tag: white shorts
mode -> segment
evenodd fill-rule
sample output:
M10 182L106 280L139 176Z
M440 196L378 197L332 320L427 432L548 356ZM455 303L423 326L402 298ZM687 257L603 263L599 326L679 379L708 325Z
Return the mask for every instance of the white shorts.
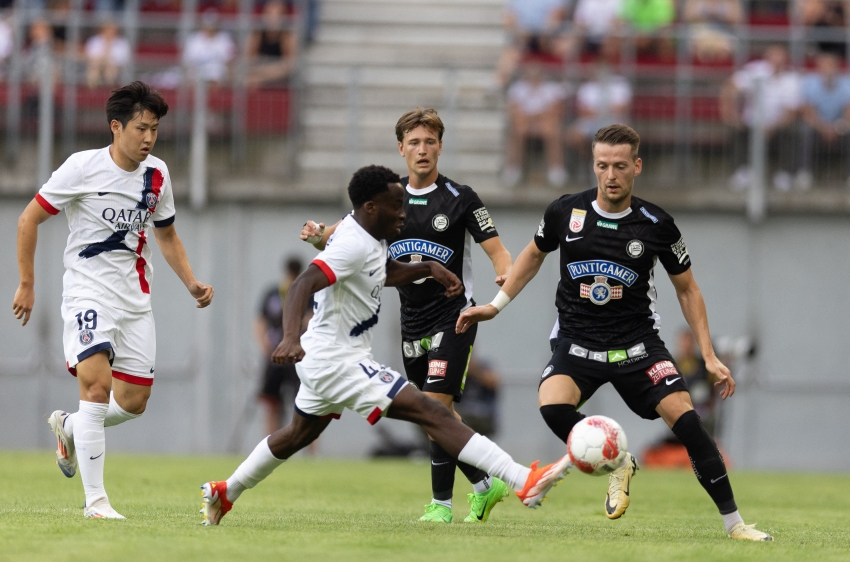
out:
M370 356L357 361L349 361L306 358L295 365L301 384L295 400L295 410L306 417L334 418L338 419L345 408L356 411L373 425L385 414L393 399L408 381L398 373L375 362Z
M108 350L113 377L131 383L146 386L153 385L156 349L155 328L152 311L140 312L133 312L107 307L95 301L71 297L63 298L61 310L63 321L63 338L66 367L76 377L76 364L102 350Z

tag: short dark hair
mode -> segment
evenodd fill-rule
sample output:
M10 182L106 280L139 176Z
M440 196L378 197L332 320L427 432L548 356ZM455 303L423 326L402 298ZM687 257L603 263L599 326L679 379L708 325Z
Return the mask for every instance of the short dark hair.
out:
M158 91L152 90L146 83L139 81L135 81L120 88L113 90L106 104L106 111L107 121L110 127L113 120L119 121L124 129L127 123L146 110L153 114L159 120L168 113L168 105Z
M612 124L598 130L595 136L591 148L595 148L596 144L600 143L614 146L617 145L627 144L631 146L633 159L637 157L640 143L640 138L637 132L629 126L624 124Z
M348 193L352 204L355 208L359 208L365 203L371 200L380 193L388 191L390 183L400 183L400 178L398 174L383 166L372 165L361 168L354 173L350 181L348 188Z
M436 110L429 108L416 107L415 109L407 112L401 116L397 122L395 130L398 142L403 142L404 135L419 126L424 126L435 134L441 141L445 128Z

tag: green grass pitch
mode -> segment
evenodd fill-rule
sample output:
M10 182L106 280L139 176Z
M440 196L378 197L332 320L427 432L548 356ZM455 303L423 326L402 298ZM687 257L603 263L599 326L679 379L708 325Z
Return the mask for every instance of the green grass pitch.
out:
M608 521L601 510L608 480L572 472L551 494L540 510L528 510L511 496L495 509L488 524L462 524L468 509L465 499L469 486L458 471L454 510L455 522L450 525L419 524L417 520L431 495L428 462L295 459L285 464L257 488L246 492L218 528L200 526L199 485L207 480L227 477L242 457L180 457L109 454L105 479L113 506L129 518L125 521L85 520L82 516L82 487L78 476L71 481L61 475L50 452L0 452L0 482L4 482L0 513L0 561L108 561L268 560L283 561L389 560L418 561L611 561L722 560L807 561L850 560L850 477L843 475L732 473L732 481L743 517L776 536L775 543L739 543L726 538L714 506L689 472L640 471L633 482L631 508L620 521Z

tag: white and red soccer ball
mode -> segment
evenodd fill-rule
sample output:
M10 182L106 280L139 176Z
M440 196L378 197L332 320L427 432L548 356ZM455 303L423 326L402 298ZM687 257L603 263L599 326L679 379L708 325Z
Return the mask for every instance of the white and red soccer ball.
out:
M623 428L614 420L604 416L597 415L586 417L575 425L569 435L567 442L567 450L572 464L582 472L593 475L601 475L610 473L618 468L627 451L627 440Z

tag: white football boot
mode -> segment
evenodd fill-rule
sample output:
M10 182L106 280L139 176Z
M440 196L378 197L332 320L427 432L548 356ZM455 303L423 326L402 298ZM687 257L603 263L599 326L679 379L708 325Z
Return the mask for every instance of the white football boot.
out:
M766 541L772 541L774 540L772 536L759 530L755 529L755 524L747 525L742 522L736 523L728 533L729 538L735 540Z
M75 447L73 440L68 437L64 430L64 423L66 419L70 414L61 410L56 410L48 417L48 422L57 440L56 462L61 471L66 477L71 478L76 474L77 468L77 461Z
M628 507L630 502L630 483L636 472L639 468L636 458L630 453L626 453L622 463L616 470L609 475L609 487L605 502L605 508L606 516L610 519L616 519L622 516Z
M89 518L96 518L115 519L122 520L126 519L124 516L118 513L112 508L107 499L102 499L97 501L90 506L84 506L84 517Z

